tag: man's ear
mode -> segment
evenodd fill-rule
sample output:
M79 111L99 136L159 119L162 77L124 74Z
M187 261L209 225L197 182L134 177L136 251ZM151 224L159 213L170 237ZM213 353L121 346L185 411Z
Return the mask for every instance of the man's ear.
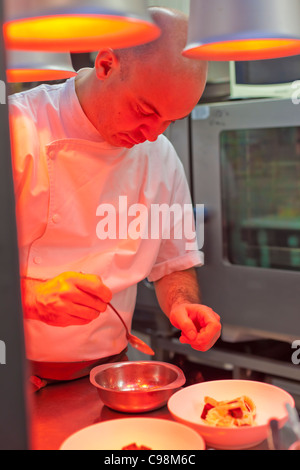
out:
M95 61L95 69L97 77L100 80L104 80L109 77L112 72L112 71L117 69L119 65L119 61L115 54L113 50L109 48L105 49L102 49L98 54Z

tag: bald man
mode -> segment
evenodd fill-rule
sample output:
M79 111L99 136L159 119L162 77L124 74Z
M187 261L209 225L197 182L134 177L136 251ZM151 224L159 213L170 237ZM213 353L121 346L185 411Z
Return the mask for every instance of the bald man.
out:
M186 250L186 237L162 236L169 227L164 227L159 237L130 236L130 216L143 208L144 219L139 219L139 224L148 227L152 207L163 204L168 207L192 205L183 167L171 144L162 134L172 122L187 117L198 102L206 84L207 63L184 58L181 53L186 43L188 22L185 14L164 8L151 8L150 13L162 30L161 37L152 43L125 50L100 49L93 68L79 71L78 76L61 85L45 85L10 97L10 108L14 174L27 357L30 361L33 373L46 380L67 380L86 375L93 366L104 362L120 360L127 346L125 329L108 305L111 300L130 329L136 298L136 285L145 278L154 283L157 297L162 309L172 324L182 332L180 340L201 351L211 348L221 334L220 317L207 306L202 305L195 268L203 263L202 254L195 245L193 250ZM118 228L112 235L108 226Z

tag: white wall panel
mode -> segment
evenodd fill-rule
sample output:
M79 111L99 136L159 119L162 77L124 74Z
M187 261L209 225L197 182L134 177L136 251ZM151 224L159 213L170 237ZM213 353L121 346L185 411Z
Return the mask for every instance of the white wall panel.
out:
M152 0L147 0L148 5L151 6L159 6L173 8L182 11L187 14L189 14L190 8L190 1L188 0L156 0L158 1Z

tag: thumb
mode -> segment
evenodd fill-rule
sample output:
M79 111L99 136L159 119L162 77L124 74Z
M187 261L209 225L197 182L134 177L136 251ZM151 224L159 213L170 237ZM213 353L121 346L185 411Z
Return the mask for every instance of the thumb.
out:
M173 309L172 310L170 316L170 321L174 327L179 329L182 331L183 335L187 337L188 339L192 341L196 338L197 334L197 330L196 327L191 319L188 314L187 310L184 306L180 306Z

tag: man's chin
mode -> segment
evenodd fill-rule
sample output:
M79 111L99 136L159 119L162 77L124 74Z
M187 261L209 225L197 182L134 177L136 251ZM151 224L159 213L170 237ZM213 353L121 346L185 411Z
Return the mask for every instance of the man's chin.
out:
M136 144L131 144L127 143L123 142L125 143L121 143L115 144L117 143L111 143L111 145L117 148L125 148L129 149L133 148Z
M125 142L121 144L120 147L122 147L130 149L139 144Z

